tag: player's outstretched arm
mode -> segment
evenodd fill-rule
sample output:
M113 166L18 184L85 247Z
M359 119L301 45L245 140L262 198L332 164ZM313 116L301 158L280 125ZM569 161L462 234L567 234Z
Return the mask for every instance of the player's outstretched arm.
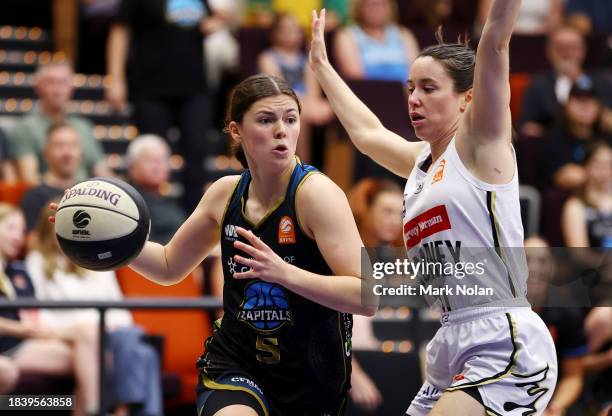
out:
M401 177L407 178L411 171L417 155L422 147L423 143L412 143L397 135L384 127L378 118L350 89L331 65L328 59L324 40L325 10L323 9L318 16L315 10L312 14L312 37L311 48L309 56L310 66L327 97L336 115L348 133L353 143L359 151L367 155L377 163Z
M521 0L494 0L491 5L479 43L476 55L473 100L469 122L471 132L481 139L504 140L509 140L509 136L511 123L509 106L510 102L509 69L509 49L510 39L519 11Z
M512 126L510 108L509 61L509 49L510 39L520 6L520 0L492 0L487 18L477 50L474 77L473 97L472 104L468 108L458 134L457 145L462 160L475 168L480 178L493 183L505 183L512 179L514 168L514 160L510 146Z
M328 178L322 175L316 174L308 178L300 188L296 196L296 208L298 220L304 232L315 240L319 249L334 275L330 276L316 274L299 268L285 262L268 246L260 240L250 231L239 228L237 233L250 243L235 242L235 247L244 252L245 256L239 255L235 257L236 261L252 269L248 271L234 274L234 278L257 278L279 284L304 297L334 310L371 316L375 314L377 307L362 305L361 290L361 250L363 246L347 200L341 189Z
M212 250L219 241L219 230L225 208L240 176L228 176L217 180L207 191L194 211L165 246L148 241L139 256L131 263L130 267L150 280L163 285L169 285L177 283L184 279Z

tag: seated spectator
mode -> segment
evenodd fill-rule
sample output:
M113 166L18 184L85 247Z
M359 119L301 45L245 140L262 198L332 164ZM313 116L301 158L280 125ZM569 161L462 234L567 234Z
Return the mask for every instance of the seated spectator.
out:
M112 352L112 376L115 402L118 406L117 415L127 415L129 410L128 405L139 408L136 414L149 416L161 415L163 410L162 401L159 357L153 347L140 339L144 331L134 326L131 314L127 309L111 309L106 312L106 323L110 339L110 348ZM53 225L47 218L55 213L47 207L40 215L36 230L37 234L36 244L26 257L26 265L31 275L38 299L47 300L122 300L122 294L113 271L95 272L81 268L72 263L62 253L57 242ZM40 313L40 321L58 332L76 323L87 325L97 329L99 321L99 312L92 309L74 309L50 310L42 309Z
M558 26L562 22L563 16L563 0L523 0L520 7L519 15L514 28L514 33L526 35L539 35L548 33ZM478 25L477 31L480 32L485 21L491 4L491 0L479 0Z
M300 138L298 142L297 154L305 161L311 163L311 125L319 126L327 124L334 116L333 111L327 101L321 96L321 90L308 65L308 58L303 49L304 43L304 34L296 19L293 15L284 13L276 16L271 29L272 47L261 53L258 59L258 68L260 72L279 77L287 80L296 93L300 96L302 109L301 118L302 125Z
M82 154L82 146L78 131L68 123L61 122L53 125L49 128L45 144L42 152L47 169L41 178L41 183L29 189L24 195L21 202L21 208L25 215L28 234L34 230L41 212L46 206L49 200L62 196L65 189L72 187L77 181L76 176L81 164Z
M149 240L162 244L166 244L186 219L186 215L183 209L174 199L162 194L162 189L169 186L170 172L170 149L168 145L161 137L154 135L142 135L133 140L128 147L127 152L128 174L131 183L142 195L149 209L151 218L151 230Z
M17 179L17 175L15 170L14 165L10 159L9 143L4 131L0 128L0 180L7 182L15 182Z
M392 181L383 179L364 179L354 186L349 195L349 200L363 243L367 247L402 246L401 230L402 226L402 217L403 195L400 187ZM348 392L352 400L361 408L372 413L382 402L382 397L376 385L360 366L357 360L353 359L353 372L351 378L352 389ZM370 350L379 348L380 342L374 334L372 326L373 318L354 315L354 323L352 345L355 350Z
M584 379L583 358L588 351L582 312L576 308L560 308L546 307L546 300L548 288L553 279L554 265L554 260L546 242L538 237L531 237L525 241L527 260L529 270L528 287L528 299L532 303L534 311L538 313L548 328L554 341L557 354L559 372L556 388L545 412L546 415L563 415L579 398L583 388Z
M403 196L401 188L393 181L386 179L374 179L366 178L357 183L349 193L349 201L365 247L393 246L402 247L402 218Z
M556 124L546 135L542 144L542 150L538 164L541 169L540 176L540 186L543 190L552 183L557 187L564 190L574 190L585 182L585 172L583 166L587 149L592 143L602 138L600 127L602 108L594 89L589 82L578 82L571 89L569 98L564 106ZM612 137L602 137L610 142Z
M579 188L575 195L568 200L563 208L561 226L565 245L569 247L595 247L612 248L612 195L610 191L612 187L612 148L606 142L598 142L590 148L585 158L584 169L586 179L583 186Z
M71 323L58 332L49 326L37 322L33 314L13 309L0 309L0 347L2 372L0 376L2 387L5 391L10 391L17 381L19 374L34 374L60 376L67 375L74 375L77 387L76 392L78 405L76 414L83 414L83 410L92 413L97 412L99 405L98 368L98 357L95 327ZM25 265L15 260L22 250L25 242L25 221L20 210L9 204L0 203L0 257L3 267L0 271L0 298L11 300L20 297L34 297L34 289Z
M585 39L577 29L569 26L560 26L549 35L547 46L547 57L551 65L551 70L546 73L536 76L524 95L522 103L522 111L518 124L519 131L522 136L542 138L547 129L551 128L555 120L555 116L567 101L571 87L575 82L591 83L594 87L601 102L607 107L612 107L612 83L605 76L595 73L586 73L583 67L586 51Z
M354 0L352 4L352 18L356 25L341 29L337 34L333 51L340 73L345 77L353 79L408 81L409 73L409 64L419 54L419 45L413 33L406 28L396 24L397 16L396 4L391 0Z
M612 370L612 307L597 307L590 310L585 320L585 327L590 353L584 360L584 365L591 387L591 396L590 401L594 406L598 416L609 416L612 409Z
M566 13L569 22L582 30L586 34L592 33L603 34L612 34L612 3L608 0L568 0L566 6Z
M113 174L106 164L103 150L100 144L93 135L93 126L90 121L82 117L74 115L68 115L68 105L73 93L73 72L71 67L67 62L46 64L39 67L34 78L34 89L39 98L38 110L23 117L9 134L11 156L16 162L17 172L20 180L33 184L39 184L41 180L41 175L45 173L47 168L42 155L47 136L47 131L52 124L62 122L69 124L77 131L82 142L83 150L83 157L77 176L77 180L83 180L91 176L109 176Z

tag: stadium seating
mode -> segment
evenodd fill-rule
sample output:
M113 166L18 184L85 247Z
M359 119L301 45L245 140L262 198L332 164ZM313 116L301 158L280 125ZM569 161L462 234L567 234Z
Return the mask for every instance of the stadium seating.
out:
M150 334L164 336L162 367L165 375L172 374L180 379L181 385L179 396L168 402L169 406L191 402L195 402L195 389L198 374L195 365L196 360L204 351L204 340L212 334L212 326L207 312L199 310L146 310L141 309L132 311L135 322L143 327ZM118 270L116 274L125 297L196 297L201 296L201 290L190 275L180 283L172 286L161 286L146 279L136 272L126 267Z

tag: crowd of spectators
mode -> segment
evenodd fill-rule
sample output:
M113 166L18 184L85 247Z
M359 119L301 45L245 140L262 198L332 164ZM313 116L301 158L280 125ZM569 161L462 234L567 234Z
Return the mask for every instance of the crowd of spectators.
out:
M302 101L302 134L297 154L304 160L322 162L327 137L337 132L335 117L307 65L311 9L327 7L331 57L342 75L349 80L407 83L411 61L433 40L433 32L442 24L449 34L471 33L475 45L491 0L167 0L84 1L89 8L99 2L110 22L104 68L97 69L108 76L104 99L121 114L129 114L140 135L131 142L125 154L126 179L140 191L152 212L151 240L166 243L199 200L211 175L209 159L215 154L214 136L223 128L215 117L231 83L248 74L248 65L237 60L243 50L257 46L255 70L287 79ZM519 109L515 116L517 160L521 184L532 186L542 197L541 237L531 236L526 245L544 251L528 250L531 295L557 343L560 367L559 388L549 406L548 415L571 414L571 407L601 411L612 402L609 380L612 369L612 314L609 308L563 309L546 308L546 286L555 279L555 266L548 246L612 248L612 3L608 0L523 0L515 34L545 40L546 72L527 74L530 81L524 92L512 89ZM122 299L114 274L94 274L72 265L57 249L46 219L45 206L73 184L88 177L121 175L110 169L90 119L68 111L74 91L74 71L69 61L39 65L32 85L38 105L0 134L0 168L3 181L27 183L30 188L21 200L21 209L0 203L0 296L10 299L35 296L44 299L78 299L95 293L97 299ZM83 311L26 313L0 310L0 393L12 391L21 373L74 375L80 412L84 414L99 409L96 320ZM158 359L155 350L142 343L140 329L134 327L129 313L123 312L108 321L115 360L116 364L116 414L162 414ZM355 186L351 201L365 246L401 246L401 190L392 177L367 179ZM372 412L384 400L373 381L358 365L354 366L352 400ZM377 349L381 343L372 335L372 320L356 321L356 346ZM182 156L181 199L170 197L173 152ZM218 259L207 270L208 293L222 297ZM236 35L247 28L263 32L265 41L258 45ZM131 390L127 374L151 381L140 391ZM146 375L129 372L135 362ZM319 168L330 169L333 159ZM526 59L514 54L511 61Z

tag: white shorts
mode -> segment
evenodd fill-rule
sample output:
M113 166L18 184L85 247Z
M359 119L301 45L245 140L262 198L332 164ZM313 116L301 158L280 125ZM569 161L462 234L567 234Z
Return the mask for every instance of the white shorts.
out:
M476 387L487 415L503 415L507 416L540 415L546 407L553 394L557 378L557 361L554 343L546 326L537 314L527 307L504 308L483 307L461 310L443 315L442 326L427 346L426 381L406 412L410 416L426 416L444 392Z

